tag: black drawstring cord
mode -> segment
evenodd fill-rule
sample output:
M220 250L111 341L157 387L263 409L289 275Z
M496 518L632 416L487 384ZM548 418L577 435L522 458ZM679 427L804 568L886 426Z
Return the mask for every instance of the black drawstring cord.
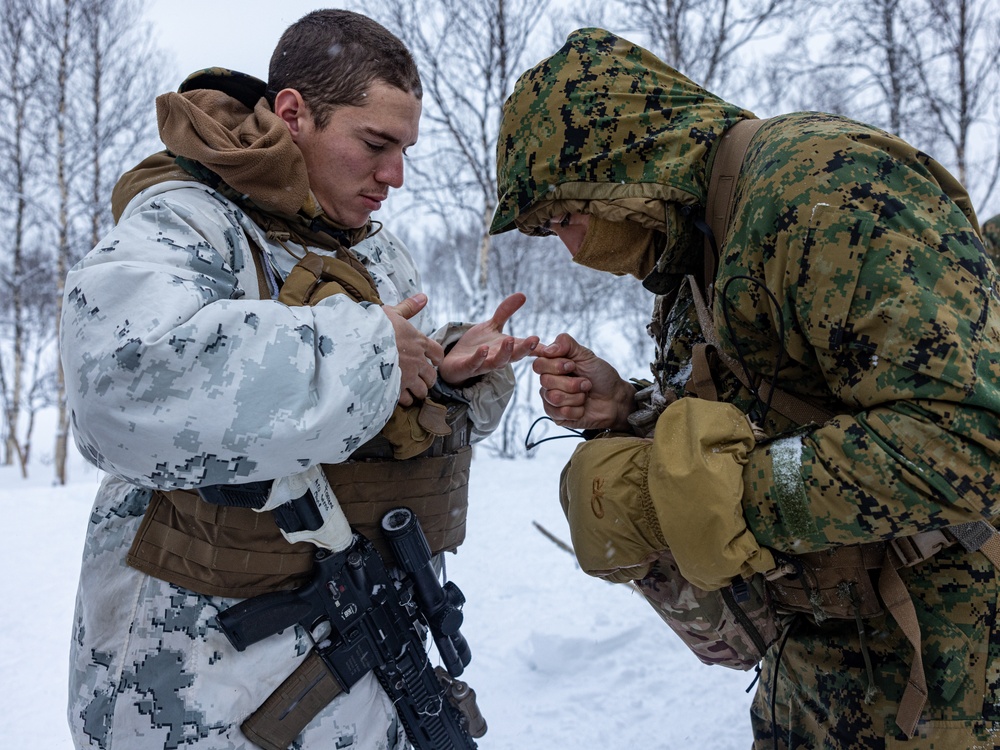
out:
M784 348L785 327L780 306L777 299L764 282L751 276L742 275L729 278L720 293L722 305L722 310L731 345L751 391L752 396L761 410L757 423L763 426L767 415L771 408L771 404L776 388L777 380L785 353ZM752 385L754 381L753 375L746 363L731 321L731 303L728 297L729 285L738 280L745 280L755 285L765 293L773 306L779 336L778 341L779 347L774 364L770 383L771 387L766 402L760 398L759 389Z
M702 217L695 214L695 208L702 208L688 204L680 206L680 214L686 218L691 218L695 228L705 235L708 240L716 262L717 268L720 255L718 245L713 231L710 225ZM706 287L714 280L705 279L704 283ZM665 212L665 224L669 224L669 219Z
M719 257L719 251L715 236L710 226L702 219L695 218L694 223L695 227L707 237L716 262L716 267L718 267ZM704 282L707 287L713 280L706 279ZM690 212L689 210L685 215Z
M784 321L780 314L781 309L775 296L767 287L765 282L750 276L737 276L729 279L721 293L725 321L738 362L743 371L748 383L753 384L752 374L746 364L736 339L730 318L730 304L727 297L728 285L739 278L757 285L765 291L774 306L780 335L779 343L781 347L776 360L771 384L772 388L766 403L762 402L758 389L750 385L751 394L762 412L755 421L762 426L770 409L782 358L784 354L783 344L784 338ZM710 225L702 218L696 216L692 220L694 225L707 239L715 260L715 267L718 268L722 260L716 237ZM693 214L693 206L686 205L681 208L682 215L690 218ZM703 279L706 290L714 283L714 279Z
M553 419L547 416L543 416L535 420L529 428L525 438L525 450L528 451L541 444L552 440L570 438L576 437L581 438L585 438L583 431L573 429L566 427L562 427L573 434L563 435L557 435L541 439L535 442L530 442L530 436L535 427L539 422L548 421L555 423Z

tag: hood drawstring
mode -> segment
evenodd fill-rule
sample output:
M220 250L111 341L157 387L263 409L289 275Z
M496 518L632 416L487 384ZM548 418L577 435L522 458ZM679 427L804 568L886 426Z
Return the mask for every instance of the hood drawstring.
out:
M268 228L266 234L267 239L278 244L292 257L297 261L301 261L305 256L309 249L305 245L300 243L302 250L302 255L297 254L287 244L291 238L291 232Z

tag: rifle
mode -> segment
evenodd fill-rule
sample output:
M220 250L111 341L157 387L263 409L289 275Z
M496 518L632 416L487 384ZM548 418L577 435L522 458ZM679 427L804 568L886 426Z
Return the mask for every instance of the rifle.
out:
M465 598L453 582L441 585L431 563L430 549L415 513L402 506L383 515L381 525L398 564L405 576L401 582L394 579L368 538L354 532L351 545L341 550L317 549L311 581L296 589L269 593L246 599L216 616L220 628L237 651L295 624L302 626L314 641L314 651L345 693L368 672L373 672L394 706L408 738L416 750L476 750L474 739L484 735L487 727L475 703L475 692L458 678L472 658L468 643L459 631ZM282 506L275 519L283 530L314 528L323 521L308 493ZM270 483L255 483L263 486L218 486L199 490L204 499L220 504L262 507L260 491ZM425 635L429 629L447 671L431 667L425 649Z

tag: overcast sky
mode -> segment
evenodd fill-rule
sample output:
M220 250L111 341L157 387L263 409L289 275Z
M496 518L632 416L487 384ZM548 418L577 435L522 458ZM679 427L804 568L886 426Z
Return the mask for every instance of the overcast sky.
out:
M178 83L190 73L203 68L217 66L233 69L265 79L270 55L281 34L287 27L307 13L322 7L354 8L356 3L340 2L328 5L312 0L239 0L150 0L146 17L153 24L158 46L175 59L177 67Z
M174 69L165 73L170 89L180 83L188 74L203 68L215 66L225 67L266 79L269 57L281 34L287 27L307 13L322 7L341 7L364 12L364 3L356 0L342 0L326 3L320 0L187 0L147 0L146 18L152 24L158 47L172 59ZM981 212L981 220L990 217L1000 205L1000 198L994 198ZM556 33L549 51L554 50L563 37ZM768 116L778 112L758 111L759 116ZM753 103L744 101L745 106L753 108ZM565 32L574 27L570 23Z

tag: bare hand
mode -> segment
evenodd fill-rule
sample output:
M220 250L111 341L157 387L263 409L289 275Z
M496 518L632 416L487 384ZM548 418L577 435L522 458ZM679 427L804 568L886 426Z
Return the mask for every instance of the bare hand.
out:
M441 344L426 336L408 321L428 304L426 294L420 293L406 299L396 305L385 305L381 308L393 325L401 375L401 389L398 403L403 406L409 406L416 400L420 400L426 397L429 389L437 380L437 367L443 359L443 349Z
M533 351L540 340L536 335L520 339L502 333L503 327L511 317L527 301L523 293L514 293L501 302L491 319L469 328L444 358L439 367L442 380L453 385L459 385L469 379L493 370L501 369L510 363L519 361Z
M577 429L607 429L629 431L627 417L635 408L635 389L611 365L577 342L569 334L561 333L551 345L536 347L533 369L539 375L540 391L545 413L559 425Z

